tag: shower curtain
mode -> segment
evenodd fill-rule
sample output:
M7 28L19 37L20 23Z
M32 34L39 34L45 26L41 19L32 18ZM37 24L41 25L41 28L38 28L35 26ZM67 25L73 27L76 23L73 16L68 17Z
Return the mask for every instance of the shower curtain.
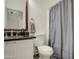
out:
M63 0L61 1L55 5L55 6L50 9L49 18L49 46L51 46L54 50L54 54L53 55L58 59L74 59L74 58L73 55L74 57L73 43L74 39L73 41L74 37L73 28L74 30L73 25L73 11L72 13L73 9L73 1L71 0Z
M62 59L74 59L74 49L73 51L74 47L74 20L73 16L74 18L73 13L73 0L63 0L62 5Z
M50 9L50 11L49 15L50 13L49 18L49 46L53 46L52 47L54 50L54 55L55 55L57 59L60 58L61 59L61 18L60 14L61 16L60 10L61 12L60 8L61 9L60 5L61 5L60 1L59 3Z

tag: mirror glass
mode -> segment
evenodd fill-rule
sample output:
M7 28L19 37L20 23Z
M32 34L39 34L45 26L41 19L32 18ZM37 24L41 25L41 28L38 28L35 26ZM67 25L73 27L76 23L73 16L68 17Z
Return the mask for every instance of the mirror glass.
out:
M26 7L26 2L25 4L26 0L5 0L5 27L4 25L5 29L26 29L26 18L24 17L25 15L26 10L25 12L26 8L25 10Z

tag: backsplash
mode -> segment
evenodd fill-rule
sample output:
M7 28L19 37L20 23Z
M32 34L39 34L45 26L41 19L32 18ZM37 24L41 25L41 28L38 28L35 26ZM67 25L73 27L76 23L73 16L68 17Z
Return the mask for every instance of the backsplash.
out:
M29 36L29 32L21 30L22 31L4 31L4 36Z

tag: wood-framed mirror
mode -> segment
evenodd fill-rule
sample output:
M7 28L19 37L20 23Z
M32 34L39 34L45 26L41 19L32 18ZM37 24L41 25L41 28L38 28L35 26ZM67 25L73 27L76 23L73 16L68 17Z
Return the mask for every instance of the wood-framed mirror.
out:
M5 0L5 14L4 25L5 23L4 27L4 31L9 31L13 30L16 31L23 30L28 31L28 0Z

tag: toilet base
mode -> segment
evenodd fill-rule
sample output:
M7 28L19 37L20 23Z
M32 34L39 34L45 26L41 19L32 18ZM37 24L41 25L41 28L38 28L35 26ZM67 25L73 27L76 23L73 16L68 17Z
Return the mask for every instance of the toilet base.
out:
M50 56L48 56L40 55L39 59L50 59Z
M39 56L39 59L51 59L48 57L49 58L44 57L46 58L40 58Z

